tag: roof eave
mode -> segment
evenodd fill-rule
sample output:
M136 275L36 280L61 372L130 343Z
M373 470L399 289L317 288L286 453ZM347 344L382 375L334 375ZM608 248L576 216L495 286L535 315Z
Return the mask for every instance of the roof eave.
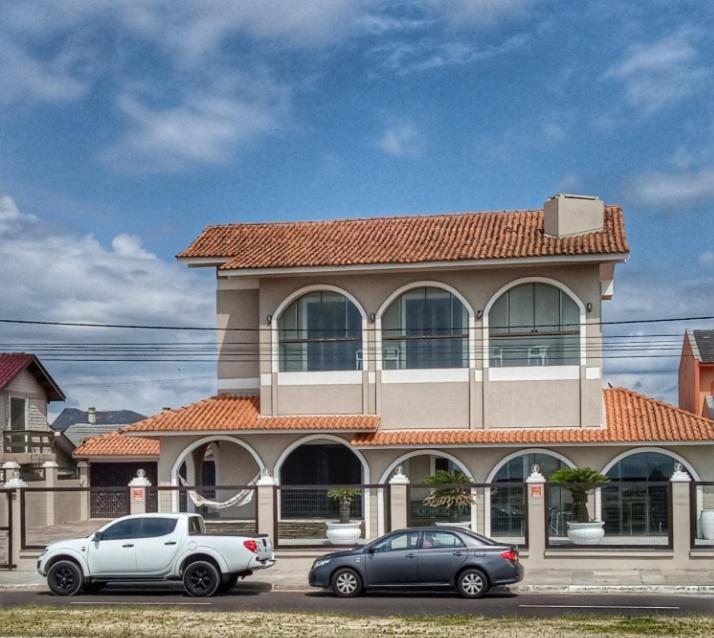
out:
M591 263L613 262L622 264L630 259L630 252L624 253L602 253L582 255L563 255L505 258L446 261L430 261L407 263L354 264L346 265L308 266L298 266L267 268L243 268L229 269L219 268L218 277L250 277L276 275L287 276L320 273L368 272L383 271L444 270L453 269L506 267L511 266L550 264ZM231 261L227 258L224 263Z

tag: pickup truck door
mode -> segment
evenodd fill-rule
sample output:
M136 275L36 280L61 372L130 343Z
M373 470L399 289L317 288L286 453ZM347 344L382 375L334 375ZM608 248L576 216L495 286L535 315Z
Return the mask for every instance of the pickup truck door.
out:
M137 574L142 577L154 575L163 575L169 572L173 561L180 547L182 535L181 525L186 525L186 521L168 517L147 517L141 519L141 537L135 542L136 550Z
M92 539L89 544L87 558L91 576L123 576L132 577L136 575L136 543L140 536L140 518L119 520L102 531L100 540Z

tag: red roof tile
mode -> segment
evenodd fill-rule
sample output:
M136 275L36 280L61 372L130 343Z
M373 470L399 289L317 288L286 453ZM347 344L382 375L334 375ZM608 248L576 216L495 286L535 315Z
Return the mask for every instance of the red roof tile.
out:
M74 450L73 455L80 458L109 456L116 457L158 457L160 452L160 442L154 439L124 435L117 431L113 431L104 435L88 438L82 441L81 445Z
M349 431L375 430L380 422L379 417L372 415L355 415L275 416L260 416L258 396L238 396L225 394L216 396L175 410L168 410L123 428L123 432L202 431L230 431L237 430L260 431L310 430L321 431L330 430Z
M4 388L21 372L26 369L34 376L46 392L48 401L63 401L65 398L64 394L54 380L45 369L37 357L30 353L0 353L0 390Z
M381 264L406 264L426 262L522 258L530 257L626 254L629 250L624 230L622 210L616 206L608 206L605 210L604 230L560 238L545 235L543 210L535 210L446 214L426 216L388 217L326 221L249 224L231 224L206 227L187 249L178 254L179 258L215 257L230 259L220 267L224 270Z
M27 367L33 359L33 355L24 353L0 353L0 389L6 387L14 377Z
M422 446L445 445L512 445L605 443L694 442L692 441L714 442L714 421L696 415L624 388L612 388L604 391L606 422L605 428L527 428L500 430L489 429L469 430L385 430L374 433L360 433L353 437L352 444L360 447L383 446Z

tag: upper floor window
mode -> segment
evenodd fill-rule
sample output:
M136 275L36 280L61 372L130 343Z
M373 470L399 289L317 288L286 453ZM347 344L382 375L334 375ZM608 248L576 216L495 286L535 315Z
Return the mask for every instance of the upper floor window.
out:
M491 366L539 366L576 365L580 362L579 315L578 305L564 292L555 286L542 283L525 283L507 290L493 305L489 314L489 354Z
M448 368L468 367L468 313L460 300L447 290L434 287L421 287L408 290L395 299L385 311L382 318L383 369Z
M305 294L294 301L284 310L279 319L279 328L280 372L354 370L361 369L362 335L362 317L357 307L345 295L330 291L316 291Z

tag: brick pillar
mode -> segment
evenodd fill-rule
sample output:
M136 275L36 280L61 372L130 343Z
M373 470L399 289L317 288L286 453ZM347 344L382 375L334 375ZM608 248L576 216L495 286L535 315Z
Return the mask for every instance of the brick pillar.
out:
M12 549L11 553L9 557L10 563L16 566L20 564L21 539L21 516L20 505L22 488L27 487L27 485L20 477L19 465L14 462L7 462L2 465L7 479L3 488L14 490L11 496L12 502L12 515L9 520L11 529L10 534Z
M546 535L547 531L545 525L545 478L540 472L540 468L534 465L526 482L527 486L528 548L529 563L539 562L545 559Z
M399 466L394 475L389 479L390 499L390 507L391 529L395 530L408 527L409 487L410 482L407 476L403 474L401 465Z
M129 505L130 514L142 514L146 513L147 488L151 486L151 483L146 476L146 470L139 469L136 476L128 483L130 495Z
M673 558L674 564L684 568L688 564L691 547L690 477L680 463L676 463L674 471L670 479L672 495L672 517L670 522L672 538Z
M275 490L274 488L277 483L267 472L262 473L256 484L257 485L256 494L257 501L256 506L256 512L258 527L258 533L267 534L273 539L273 544L276 545L277 539L273 538L276 533L275 508Z
M88 488L86 491L79 492L80 498L80 507L79 520L82 521L89 520L91 511L90 504L91 494ZM89 488L89 462L81 460L83 461L78 461L77 465L79 472L79 486L82 487Z
M46 491L45 496L46 526L54 526L56 522L55 513L55 504L57 497L57 492L51 491ZM45 486L48 488L53 488L57 487L58 464L54 461L48 461L43 464L43 466L45 477Z

